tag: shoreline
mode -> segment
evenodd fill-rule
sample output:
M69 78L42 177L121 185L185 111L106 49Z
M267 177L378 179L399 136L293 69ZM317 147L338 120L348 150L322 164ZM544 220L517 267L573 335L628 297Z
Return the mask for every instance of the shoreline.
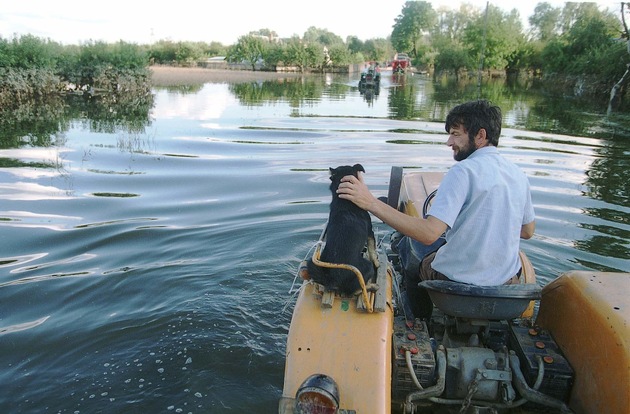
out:
M196 67L184 67L162 66L150 66L152 84L156 86L166 86L189 85L208 83L227 83L252 82L262 80L279 80L302 77L304 73L288 72L273 72L241 70L211 69Z

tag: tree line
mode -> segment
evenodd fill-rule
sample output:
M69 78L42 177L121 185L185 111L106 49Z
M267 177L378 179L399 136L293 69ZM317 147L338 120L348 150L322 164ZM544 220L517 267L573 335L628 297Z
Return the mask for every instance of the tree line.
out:
M550 77L558 75L588 77L594 82L611 86L623 75L630 60L628 49L628 33L624 17L628 11L627 4L620 3L620 14L598 9L597 3L582 3L568 2L562 7L554 7L548 2L538 3L533 14L528 19L530 27L526 32L516 9L506 12L490 4L483 10L464 4L457 10L440 9L435 11L428 2L420 1L407 1L394 25L390 40L396 49L402 49L414 57L414 65L441 72L460 73L464 71L492 70L510 73L526 72Z
M280 40L271 29L262 29L240 36L235 44L226 46L216 42L177 42L162 40L150 45L137 45L121 41L114 44L90 41L84 44L65 46L50 40L27 35L10 39L0 38L0 98L46 95L68 87L93 90L148 89L149 64L193 65L212 56L225 56L227 61L250 64L253 69L259 68L273 70L279 66L291 66L301 70L323 70L336 65L341 66L369 61L388 62L396 52L404 52L411 56L413 67L437 74L463 75L496 72L508 74L525 73L548 78L565 79L574 90L586 89L585 93L606 94L615 86L617 98L625 93L629 60L628 33L624 18L629 4L621 2L619 14L599 9L596 3L567 3L562 7L554 7L548 2L539 2L529 20L530 28L526 31L516 10L505 12L492 4L483 9L465 3L458 9L440 8L436 10L427 1L407 1L393 24L390 37L361 40L354 35L344 39L325 29L311 27L302 35Z
M378 61L383 62L392 58L395 53L393 46L389 39L377 38L362 41L355 36L349 36L345 41L339 36L325 29L311 27L306 30L302 38L296 35L287 39L279 39L276 32L267 29L251 32L246 35L239 37L238 42L227 50L226 58L228 62L236 63L247 62L254 70L257 66L274 70L277 66L294 67L301 71L309 70L322 71L331 68L369 61Z
M476 76L481 73L525 74L554 79L554 84L568 87L579 93L607 95L614 84L621 93L625 92L630 61L629 33L625 21L630 3L620 3L620 14L600 9L596 3L580 3L568 2L562 7L554 7L548 2L538 3L533 14L529 19L530 28L526 31L516 9L506 12L490 4L483 10L466 3L458 9L441 8L437 10L427 1L407 1L394 23L389 39L373 39L363 42L355 37L349 37L344 41L329 31L310 27L303 38L295 37L279 42L272 31L265 29L240 37L235 45L228 49L227 60L233 62L248 62L253 66L258 61L271 68L279 65L296 66L301 70L307 67L326 70L326 66L343 65L367 61L388 62L395 52L406 52L412 59L412 65L417 69L436 74L451 74L455 76Z

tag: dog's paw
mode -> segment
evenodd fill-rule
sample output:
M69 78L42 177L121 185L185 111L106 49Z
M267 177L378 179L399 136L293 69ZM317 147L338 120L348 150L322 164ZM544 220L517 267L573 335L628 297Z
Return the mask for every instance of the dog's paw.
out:
M366 284L366 290L367 292L371 292L373 293L378 291L380 287L377 283L376 283L371 282ZM359 288L354 292L352 296L361 296L363 292L363 288Z
M362 296L363 291L362 288L361 288L357 289L357 290L353 292L351 296L354 297L358 297Z

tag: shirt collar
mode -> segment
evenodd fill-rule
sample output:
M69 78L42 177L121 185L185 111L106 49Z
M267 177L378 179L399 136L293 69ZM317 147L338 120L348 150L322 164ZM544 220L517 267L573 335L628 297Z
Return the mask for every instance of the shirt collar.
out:
M488 146L480 148L473 152L468 158L472 158L478 156L488 155L493 154L498 154L498 149L497 147L492 145L488 145Z

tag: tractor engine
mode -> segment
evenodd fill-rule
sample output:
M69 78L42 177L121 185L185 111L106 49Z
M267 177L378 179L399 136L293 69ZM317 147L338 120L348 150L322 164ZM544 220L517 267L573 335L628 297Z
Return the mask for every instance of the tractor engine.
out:
M499 401L506 402L514 400L515 392L511 384L512 374L509 365L507 352L495 352L488 348L470 347L463 347L459 348L446 348L446 355L447 359L446 378L444 397L450 399L473 399L487 401Z
M444 391L441 398L462 400L467 398L488 401L512 401L515 397L515 392L511 385L512 378L507 350L496 351L476 344L475 346L446 347L446 378ZM404 400L407 394L419 390L418 383L425 388L435 385L437 372L435 355L437 341L430 337L428 327L424 321L417 320L413 323L406 321L403 316L395 320L394 340L394 352L392 380L392 396L394 400ZM412 366L413 374L408 368Z
M403 316L395 317L393 343L392 402L402 408L410 397L417 404L472 405L499 408L510 407L524 397L528 400L517 404L561 406L561 401L567 401L573 380L573 372L551 337L542 330L525 327L503 321L476 321L464 320L441 316L433 318L429 327L423 320L407 321ZM440 376L438 358L439 353L444 355L442 372ZM541 372L539 364L545 364ZM539 371L544 375L537 379ZM535 390L530 389L536 383Z

